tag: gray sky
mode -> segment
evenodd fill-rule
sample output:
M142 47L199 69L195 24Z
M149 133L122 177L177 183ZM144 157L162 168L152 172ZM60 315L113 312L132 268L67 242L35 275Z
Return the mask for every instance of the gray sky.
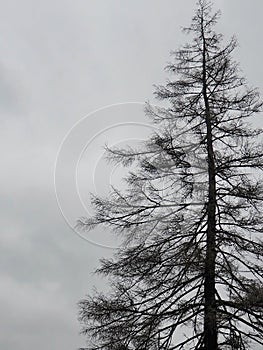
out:
M142 113L140 104L125 104L98 111L75 125L79 120L95 110L112 104L152 99L153 84L163 83L167 76L163 69L169 59L169 51L177 48L187 40L180 32L180 27L189 24L193 12L195 1L168 0L164 1L78 0L49 0L43 1L23 0L1 1L0 26L0 55L1 166L1 176L0 295L0 348L23 350L36 348L40 350L75 349L85 344L79 333L76 303L96 284L98 288L105 288L103 281L95 277L92 272L98 264L98 259L112 254L113 250L92 244L81 238L66 223L57 205L53 181L54 168L58 150L65 135L69 133L58 156L57 169L57 193L61 208L70 225L76 218L86 214L79 197L88 206L88 192L105 193L109 183L117 182L120 175L116 169L105 171L102 159L102 147L105 142L122 144L132 139L143 139L150 129ZM215 0L215 8L222 9L222 17L218 27L226 37L236 34L240 44L235 57L240 62L245 76L251 84L263 90L262 0L247 1L243 0ZM89 237L101 245L115 245L105 233L95 232ZM78 195L74 178L76 170L79 191Z

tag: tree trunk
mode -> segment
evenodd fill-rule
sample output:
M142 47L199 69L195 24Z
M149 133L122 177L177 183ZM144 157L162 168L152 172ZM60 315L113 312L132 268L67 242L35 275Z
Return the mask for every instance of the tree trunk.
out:
M202 32L203 38L203 94L205 106L205 113L207 133L207 143L208 165L208 177L209 181L208 200L208 214L207 225L206 248L205 270L204 293L205 302L204 319L204 350L218 350L217 335L216 306L215 296L216 292L215 285L215 280L216 240L216 190L215 173L214 152L213 150L211 114L207 93L206 78L206 45L204 32Z
M215 264L216 252L215 245L216 231L215 209L216 211L215 180L215 169L214 165L212 141L211 127L211 123L209 120L209 114L207 110L206 116L207 118L207 139L208 161L209 183L208 213L207 233L206 240L207 247L206 250L205 271L204 292L205 303L204 326L204 350L217 350L217 328L216 319L215 290Z

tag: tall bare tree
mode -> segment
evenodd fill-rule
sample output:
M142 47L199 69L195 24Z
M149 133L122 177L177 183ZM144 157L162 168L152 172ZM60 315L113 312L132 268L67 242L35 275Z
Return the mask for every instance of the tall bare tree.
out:
M103 259L97 272L110 278L111 294L96 293L80 302L80 319L89 344L87 349L119 350L196 349L212 350L223 349L247 349L257 343L263 345L263 293L262 240L263 226L262 215L263 183L260 177L263 166L263 147L260 141L261 129L252 128L250 121L261 109L262 104L256 90L249 87L244 79L240 77L237 63L230 57L237 44L234 37L226 44L221 34L215 33L215 26L220 12L213 13L210 1L200 0L191 25L184 30L191 36L192 42L173 53L174 60L167 68L173 78L164 86L157 87L156 97L165 103L165 107L146 106L146 112L158 129L140 149L109 149L108 154L110 160L124 166L133 165L127 179L127 189L121 192L114 188L108 199L93 197L95 212L94 217L80 220L79 224L85 231L102 224L123 236L123 244L113 259Z

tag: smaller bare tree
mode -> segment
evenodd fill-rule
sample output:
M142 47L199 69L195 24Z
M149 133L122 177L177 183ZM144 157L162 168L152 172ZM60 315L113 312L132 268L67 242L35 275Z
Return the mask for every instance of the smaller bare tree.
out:
M154 108L147 105L146 112L159 129L139 150L109 149L109 160L125 166L135 165L136 171L132 170L126 179L128 190L121 192L113 188L109 198L93 197L95 214L93 218L80 220L79 225L86 231L103 224L123 236L124 240L114 259L103 259L98 272L110 278L111 292L107 295L99 292L80 301L80 320L83 326L83 332L89 339L88 350L157 350L193 349L198 350L247 349L257 343L263 346L263 313L262 216L263 182L260 176L263 169L263 147L259 140L262 130L250 127L249 120L262 109L257 90L249 87L243 78L239 77L239 67L230 56L237 45L234 37L224 46L222 36L214 31L219 13L213 13L209 2L200 0L191 25L186 31L192 35L192 42L173 54L175 59L167 68L176 78L157 88L156 97L167 102L166 107Z

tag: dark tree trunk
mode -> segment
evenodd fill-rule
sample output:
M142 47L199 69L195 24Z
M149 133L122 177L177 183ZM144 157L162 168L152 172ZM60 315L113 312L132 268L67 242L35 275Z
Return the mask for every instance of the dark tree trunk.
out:
M206 250L205 269L204 292L205 305L204 312L204 350L217 350L218 348L217 330L216 311L215 293L216 295L215 283L216 240L216 191L215 168L212 133L212 117L207 94L206 71L206 40L203 29L202 31L203 47L203 93L205 108L205 114L207 133L207 144L208 166L209 192L208 190L208 216L207 221Z
M207 234L206 238L207 242L206 258L205 263L205 272L204 293L205 303L204 326L204 350L217 350L217 326L216 319L215 290L215 267L216 251L215 247L216 231L216 222L215 218L216 202L215 195L216 191L215 180L215 169L213 155L211 124L209 110L206 110L207 130L207 139L208 161L209 183L208 213Z

